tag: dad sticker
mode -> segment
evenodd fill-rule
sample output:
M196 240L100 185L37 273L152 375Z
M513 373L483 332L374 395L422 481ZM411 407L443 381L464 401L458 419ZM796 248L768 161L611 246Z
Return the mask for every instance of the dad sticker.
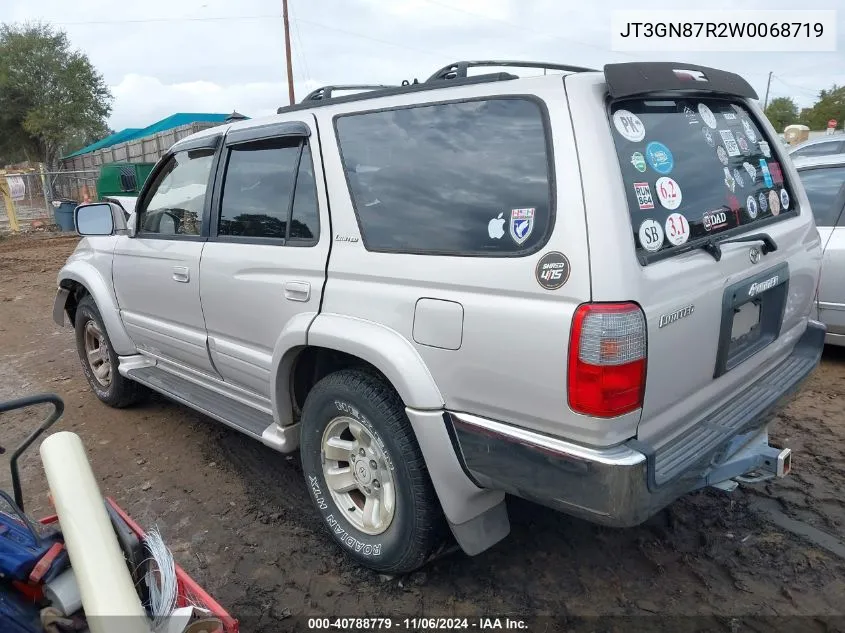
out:
M785 212L789 209L790 199L786 189L781 189L780 194L780 200L782 208Z
M764 182L766 187L771 188L773 185L773 180L767 164L764 159L760 159L759 162Z
M674 162L672 152L662 143L654 141L648 144L646 148L646 158L650 166L657 172L664 175L669 173L673 170Z
M700 102L697 107L699 114L706 125L712 129L716 129L717 125L716 117L707 105Z
M521 209L512 209L509 227L511 237L517 244L521 244L525 242L533 231L534 223L534 208L525 208Z
M768 198L769 206L773 215L775 216L779 215L780 209L780 202L778 194L773 190L769 192Z
M751 123L748 119L744 118L742 120L742 124L745 134L752 143L756 143L756 133Z
M569 277L571 269L570 264L566 256L561 253L556 251L546 253L539 261L535 269L535 275L538 282L544 289L551 290L556 290L563 286L567 281Z
M634 142L642 141L645 136L645 129L644 125L638 116L626 110L622 109L616 111L613 116L614 125L618 133L628 140Z
M655 252L662 247L664 240L664 233L662 228L659 223L652 219L647 219L639 226L638 235L640 243L644 249L650 252Z
M702 220L703 227L706 231L710 231L714 229L722 228L727 225L727 212L720 210L715 210L704 213Z
M670 210L675 210L680 206L682 199L682 193L680 188L676 181L669 177L663 176L656 181L656 187L658 198L663 207Z
M647 170L647 165L644 157L641 152L633 152L631 159L631 163L639 172L643 173Z
M739 147L731 130L720 130L719 132L729 156L739 156L741 152Z
M690 229L689 224L684 215L677 213L673 213L668 216L665 225L665 233L670 243L676 246L682 245L688 240L690 233Z
M655 208L649 184L648 182L640 182L638 183L634 183L635 194L637 198L638 205L640 210L647 210Z
M758 212L758 208L757 203L753 195L748 195L746 202L746 209L751 219L756 219Z

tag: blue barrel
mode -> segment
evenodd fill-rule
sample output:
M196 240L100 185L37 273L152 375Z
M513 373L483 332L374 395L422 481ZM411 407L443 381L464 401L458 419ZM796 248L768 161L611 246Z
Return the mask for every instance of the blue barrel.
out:
M78 204L75 200L59 200L53 202L55 222L63 232L75 231L74 218L74 211Z

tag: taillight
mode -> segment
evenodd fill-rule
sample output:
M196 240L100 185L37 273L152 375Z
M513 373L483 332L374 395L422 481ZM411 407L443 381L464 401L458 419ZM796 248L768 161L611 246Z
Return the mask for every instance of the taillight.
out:
M573 411L594 417L615 417L642 407L645 383L647 350L645 318L638 305L631 303L595 303L580 305L573 318L570 341L568 375L568 392L569 406Z

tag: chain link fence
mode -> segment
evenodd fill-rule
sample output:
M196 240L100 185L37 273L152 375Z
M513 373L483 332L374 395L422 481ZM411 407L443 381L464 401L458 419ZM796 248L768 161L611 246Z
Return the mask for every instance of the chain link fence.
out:
M51 228L56 222L54 216L54 203L58 204L64 201L72 201L76 203L97 199L96 184L99 173L99 168L92 169L54 172L37 170L17 171L0 171L0 232L23 231Z

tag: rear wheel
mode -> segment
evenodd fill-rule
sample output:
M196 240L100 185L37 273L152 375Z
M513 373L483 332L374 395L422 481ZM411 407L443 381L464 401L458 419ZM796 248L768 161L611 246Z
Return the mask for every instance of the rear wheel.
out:
M359 370L343 370L327 376L314 387L306 399L301 420L301 449L304 474L313 502L335 541L353 559L369 568L392 573L404 573L414 570L425 562L437 543L442 516L423 458L400 399L393 389L380 378Z
M79 303L76 310L75 324L77 351L86 377L92 389L99 399L110 406L121 408L136 403L145 393L145 389L139 384L120 375L117 370L118 358L111 344L96 305L90 296L86 296Z

